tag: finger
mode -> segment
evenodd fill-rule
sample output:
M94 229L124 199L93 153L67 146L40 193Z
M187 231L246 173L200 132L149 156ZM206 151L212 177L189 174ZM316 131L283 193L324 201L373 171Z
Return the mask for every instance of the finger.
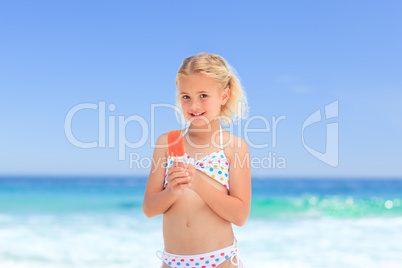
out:
M178 185L186 184L190 183L190 177L180 177L176 178L170 182L168 183L173 187L174 187Z
M176 167L177 162L176 161L176 157L175 156L171 156L173 157L173 162L171 166L172 167Z
M186 169L186 170L190 168L195 168L193 164L191 162L187 162L185 163L184 164L184 169Z
M176 179L177 178L181 178L190 177L190 174L188 172L182 171L184 172L175 172L169 176L168 176L167 180L170 181L172 181Z
M187 172L174 172L174 173L168 176L167 180L169 183L177 178L180 178L189 177L190 174Z
M185 170L181 167L171 167L168 172L168 175L170 175L175 172L182 172Z
M179 187L182 189L189 188L191 185L191 183L186 183L184 184L180 184L176 186Z
M180 167L182 167L185 171L187 169L188 165L188 163L184 162L179 163L181 164Z

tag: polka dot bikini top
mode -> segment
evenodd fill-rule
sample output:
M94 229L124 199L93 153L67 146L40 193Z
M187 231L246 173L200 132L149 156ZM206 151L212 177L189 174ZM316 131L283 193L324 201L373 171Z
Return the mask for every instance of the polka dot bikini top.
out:
M193 164L196 168L220 183L224 186L229 190L229 162L224 153L222 145L222 129L220 125L220 150L209 154L202 158L196 161L185 152L184 156L178 158L178 162L182 162L189 163ZM165 175L164 187L166 187L168 183L167 181L168 171L173 163L174 157L168 156ZM188 127L183 135L188 131Z

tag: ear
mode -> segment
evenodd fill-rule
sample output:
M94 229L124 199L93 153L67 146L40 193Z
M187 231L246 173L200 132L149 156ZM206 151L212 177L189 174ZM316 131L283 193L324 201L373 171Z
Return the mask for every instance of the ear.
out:
M221 104L221 105L225 105L229 99L230 97L231 92L229 87L228 87L224 89L222 93Z

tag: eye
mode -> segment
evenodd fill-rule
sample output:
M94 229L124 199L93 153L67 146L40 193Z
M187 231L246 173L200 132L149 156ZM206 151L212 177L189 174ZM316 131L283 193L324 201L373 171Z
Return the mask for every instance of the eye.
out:
M186 99L190 97L187 95L185 95L181 98Z
M205 94L201 94L201 98L205 98L208 96ZM204 96L205 97L203 97L203 96Z

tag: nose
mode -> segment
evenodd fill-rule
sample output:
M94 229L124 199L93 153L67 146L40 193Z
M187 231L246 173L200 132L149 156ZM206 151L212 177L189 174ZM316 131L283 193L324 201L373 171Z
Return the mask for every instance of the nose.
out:
M190 102L189 109L191 111L195 111L199 110L199 109L201 106L201 102L198 100L193 100Z

